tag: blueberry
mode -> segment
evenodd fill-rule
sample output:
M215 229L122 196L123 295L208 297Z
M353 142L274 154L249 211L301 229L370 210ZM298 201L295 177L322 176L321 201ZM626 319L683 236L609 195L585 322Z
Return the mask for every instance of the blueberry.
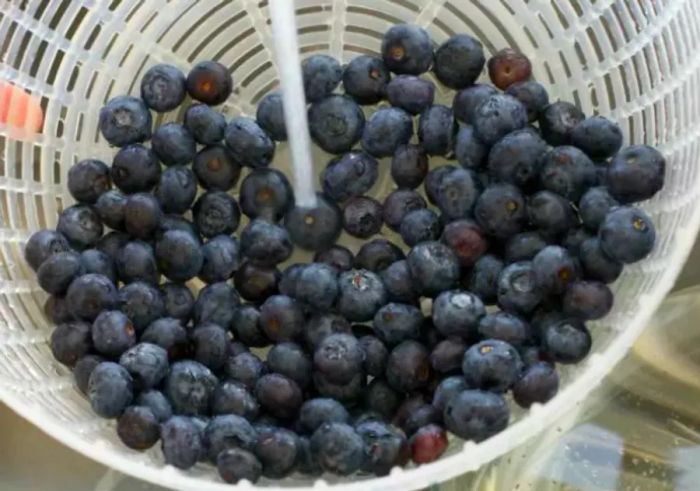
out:
M351 60L345 67L342 80L344 89L346 94L351 96L359 104L374 104L380 101L386 95L386 86L390 79L390 74L387 68L381 59L370 55L359 55Z
M84 274L85 270L79 253L69 250L70 251L60 252L51 256L43 262L37 271L37 279L39 284L43 290L50 294L59 295L66 293L73 280Z
M600 244L602 249L608 257L626 264L639 261L648 255L653 250L656 237L655 227L649 216L642 209L623 206L611 210L606 216L600 227L599 234Z
M190 290L186 285L177 283L166 283L161 286L166 315L170 317L187 321L191 316L195 301L194 297Z
M342 226L342 215L340 209L331 201L321 195L317 195L317 203L314 207L296 206L289 210L285 216L284 223L293 243L302 249L314 251L324 250L334 244L341 232Z
M396 411L403 397L404 396L395 390L382 378L374 377L364 392L363 399L365 408L379 415L379 419L383 419L390 420Z
M95 245L95 248L105 253L116 263L119 252L123 246L129 242L129 237L126 233L118 231L111 231L100 238Z
M307 101L312 103L320 100L331 94L340 83L343 76L343 70L339 62L333 57L323 54L317 54L309 57L304 60L301 67L305 94Z
M168 360L168 353L163 347L150 343L142 341L124 352L119 359L120 364L125 367L132 377L134 381L134 387L140 390L150 389L159 385L166 375L169 369Z
M133 397L132 380L127 370L117 363L109 362L102 362L94 368L89 378L87 395L93 410L98 416L105 418L117 418L131 402Z
M141 392L136 399L135 402L136 406L146 407L151 410L152 413L158 422L163 423L172 417L172 408L169 402L163 393L158 390L147 390Z
M233 448L240 448L250 451L254 450L258 437L257 431L246 419L240 416L233 414L214 416L208 423L204 429L203 440L204 445L208 457L211 462L215 462L219 454L224 451Z
M234 158L233 153L225 147L221 145L211 145L198 152L194 158L193 169L201 186L208 190L228 191L236 184L241 172L241 168Z
M275 345L269 352L267 356L267 363L270 371L276 373L281 374L289 378L298 384L301 389L305 389L310 385L311 381L312 362L300 345L292 342L283 342Z
M338 281L339 291L336 307L340 313L350 321L363 322L371 320L375 314L387 301L387 293L379 276L371 271L359 269L361 270L352 270L341 274Z
M475 180L471 171L461 168L457 168L441 177L434 187L435 194L433 196L435 203L446 218L452 220L471 216L473 209L479 195L479 185Z
M385 345L377 336L367 334L359 338L360 346L364 354L363 363L363 368L366 373L374 378L383 375L386 366L386 362L388 355L388 351Z
M615 123L601 116L594 116L583 120L574 127L571 133L571 143L582 150L593 159L606 159L615 156L622 146L623 136L620 127Z
M610 209L620 204L611 195L606 187L595 187L589 189L581 198L579 202L578 208L583 224L591 231L596 232Z
M156 241L155 254L159 269L166 277L172 281L183 282L188 281L199 274L204 262L204 255L203 248L198 240L189 233L178 230L172 230L166 232Z
M73 374L76 385L83 394L87 395L88 393L89 378L95 368L96 367L105 360L100 356L87 354L87 355L83 356L74 363ZM90 325L86 323L85 327L86 327L85 331L88 336L88 341L90 336Z
M451 154L454 149L457 126L451 108L441 105L433 105L421 112L418 127L418 137L422 147L430 155L443 155Z
M361 139L365 125L365 117L360 107L352 98L342 95L329 95L328 97L322 98L311 105L308 112L309 128L311 137L317 145L327 152L337 154L348 152Z
M149 408L138 406L129 406L118 419L116 428L117 434L122 442L129 448L137 450L145 450L155 445L160 438L160 427L159 422L153 413Z
M420 309L411 305L396 303L388 303L379 309L375 315L373 321L373 326L375 334L388 345L395 345L409 339L418 339L422 325L424 321L424 317Z
M467 125L459 128L455 137L454 148L455 155L460 165L466 169L478 169L484 166L487 160L489 153L489 148L476 137L473 126Z
M259 217L265 218L270 221L278 221L294 205L294 197L292 188L285 175L275 169L253 169L242 181L240 187L240 203L243 213L252 219Z
M260 313L257 307L250 305L241 305L234 313L231 323L231 329L234 335L234 338L239 340L247 346L254 347L264 347L269 345L269 340L265 337L260 324Z
M438 190L442 181L454 171L458 168L454 167L456 166L448 165L434 168L427 173L424 185L425 193L429 201L434 204L437 204L438 194Z
M303 333L306 343L309 348L314 349L319 345L322 339L331 334L340 333L350 334L352 332L350 324L344 317L335 313L326 312L324 313L317 313L311 316L306 322Z
M233 318L234 313L240 302L238 295L232 286L225 282L212 283L201 290L194 305L193 318L196 324L210 322L222 326L228 327Z
M263 465L263 475L269 478L278 479L282 479L293 472L298 458L298 438L296 434L289 430L284 428L274 428L259 435L255 448L255 454Z
M258 403L249 391L242 385L236 382L231 381L227 381L220 384L214 392L212 400L212 414L217 415L234 414L245 418L251 421L257 417L259 409Z
M438 459L444 452L447 448L448 444L447 433L442 427L436 424L428 424L418 429L412 437L410 441L411 457L416 464L424 464L432 462Z
M117 152L113 160L111 170L111 177L114 184L123 192L127 194L148 191L158 183L161 172L161 167L156 155L151 149L147 148L140 144L133 144L124 147Z
M275 150L275 144L264 130L259 126L255 120L247 117L240 116L231 120L228 124L225 130L224 138L233 158L239 165L254 168L264 168L269 166L273 158Z
M234 282L237 292L245 299L254 302L262 302L272 295L278 292L278 285L281 274L275 267L262 265L252 261L244 261L237 270L234 275Z
M459 278L460 271L459 260L449 247L439 242L423 242L413 247L406 258L411 276L417 284L419 289L426 295L435 295L454 286Z
M542 348L546 355L558 363L567 364L578 363L584 359L590 351L592 342L590 333L583 321L571 318L566 318L545 326L542 333Z
M542 404L549 401L556 395L559 385L559 377L554 366L548 363L538 362L527 368L521 377L513 386L513 396L515 400L521 407L528 408L534 403L538 403Z
M152 285L139 281L128 284L119 290L119 298L121 309L129 318L138 332L142 331L158 318L162 317L165 311L165 306L162 294L157 288Z
M158 238L166 232L175 230L188 232L193 237L197 240L201 240L199 231L196 225L191 221L181 215L173 214L162 215L159 228L156 234L156 238Z
M578 256L580 253L582 245L585 241L594 237L588 230L583 227L572 228L561 240L561 245L566 248L570 253L570 254Z
M385 199L383 205L383 220L393 230L398 231L405 216L412 211L426 208L427 204L421 195L414 190L404 189L398 189L391 192Z
M184 125L197 142L204 145L212 145L220 142L223 140L226 123L224 115L205 104L193 104L189 106L184 115Z
M214 61L201 61L192 67L187 75L186 82L186 87L187 91L192 98L209 105L217 105L222 103L228 98L232 91L233 81L230 73L224 65Z
M525 127L528 122L526 107L515 98L507 95L498 94L490 96L481 103L476 110L473 120L473 124L476 136L483 142L488 145L492 145L509 133Z
M92 326L92 338L93 344L97 352L109 358L115 358L121 355L136 343L136 334L134 326L128 317L119 311L113 310L104 310L96 318Z
M231 448L221 452L217 457L216 463L218 472L221 478L228 483L235 484L244 479L254 484L258 481L262 473L262 465L256 456L251 452L238 448Z
M283 294L292 297L296 297L296 287L298 278L302 270L306 267L306 263L294 263L287 267L282 274L279 283L279 291Z
M590 238L582 243L579 255L580 262L585 276L591 279L600 281L604 283L612 283L619 277L623 269L623 264L607 255L601 245L601 241L597 238Z
M175 467L186 470L190 468L196 464L200 455L204 450L202 439L202 433L200 428L193 418L181 416L174 416L162 424L161 431L162 451L166 463Z
M578 268L576 263L567 250L559 246L548 246L538 252L531 262L541 291L546 294L553 294L557 295L562 294L571 283L575 281L579 274Z
M426 348L421 344L412 340L407 340L396 346L390 353L387 361L386 376L389 385L401 392L408 392L420 389L425 387L431 379L432 371L429 359L429 354Z
M94 208L103 224L113 229L120 230L124 230L124 222L125 208L128 197L118 190L108 190L100 195L95 203Z
M157 269L155 254L150 244L146 242L136 240L127 243L118 251L115 263L121 281L128 283L139 281L156 284L160 276L160 274Z
M417 408L422 406L426 403L426 399L423 393L419 392L415 392L406 396L396 411L392 415L392 423L399 427L403 427L411 413Z
M228 280L239 267L241 262L241 254L239 244L237 240L227 235L219 235L206 242L201 248L203 259L198 275L204 281L208 283L212 283ZM168 232L172 234L176 232Z
M186 165L192 162L196 154L196 142L193 136L183 124L171 122L159 126L153 134L151 142L152 149L158 157L166 166L181 165Z
M256 120L258 125L265 130L272 139L278 141L287 141L287 132L285 120L282 94L279 92L273 92L266 95L259 101L256 112Z
M388 29L383 37L381 48L382 57L387 68L395 73L418 75L428 71L433 63L433 48L432 41L426 31L420 27L412 24L397 24Z
M403 303L413 303L417 301L419 297L419 293L412 280L408 266L407 261L403 260L396 261L390 265L380 273L384 285L389 297L393 301Z
M316 310L329 310L335 302L338 292L337 272L331 267L327 265L319 263L312 263L307 266L301 271L297 280L296 289L296 299L301 302Z
M344 423L327 423L318 428L313 434L310 440L310 447L312 454L315 459L325 471L339 475L349 475L360 469L364 464L366 457L366 453L364 441L355 431L352 427Z
M326 398L314 398L306 401L301 407L299 415L299 424L302 431L310 434L314 432L321 426L326 423L347 423L350 417L344 406L334 399Z
M71 196L81 203L94 204L100 196L111 188L111 182L109 168L104 162L96 159L87 159L79 162L70 168L68 172L68 177L67 186Z
M548 245L547 241L537 232L522 232L512 237L506 244L504 254L504 259L509 263L530 260L541 250Z
M414 435L417 431L426 426L433 424L442 424L442 414L433 405L424 403L413 408L409 411L402 427L402 430L409 436Z
M523 54L511 48L505 48L492 56L488 62L488 70L490 78L496 87L502 90L509 88L512 84L525 81L529 79L532 73L532 66L530 60Z
M611 309L613 304L613 295L609 288L603 283L594 281L579 281L572 284L566 292L563 298L562 305L564 314L586 320L592 320L599 319L607 315Z
M289 341L297 337L302 333L304 325L304 315L302 307L297 301L284 295L272 295L260 306L260 319L261 327L267 337L274 342Z
M507 87L506 94L516 98L526 107L528 115L528 119L531 123L537 121L541 114L549 104L549 95L543 85L535 81L524 81L515 83Z
M237 228L240 221L240 211L238 205L233 197L222 191L208 191L200 196L195 203L192 210L193 214L193 219L202 236L209 238L222 234L232 234Z
M555 237L566 232L574 226L577 220L575 213L569 201L550 191L539 191L527 199L526 208L529 221L533 227L538 229L543 236L550 237Z
M558 101L546 107L542 112L539 119L539 124L543 138L552 146L565 145L570 143L573 130L577 125L585 119L585 115L574 105L568 102Z
M197 325L191 333L192 345L193 350L192 357L194 360L206 366L212 371L217 372L223 367L227 360L228 356L228 347L229 337L226 329L216 324L206 322Z
M286 376L275 373L264 375L255 383L255 394L262 408L266 410L270 415L283 419L290 419L296 416L303 402L303 396L300 388L296 382Z
M475 263L469 278L468 290L478 296L487 304L491 304L495 303L497 296L497 281L504 267L504 263L498 257L488 254L479 258Z
M354 254L347 248L340 245L335 245L325 250L316 252L313 258L314 262L326 264L334 269L338 273L340 273L352 269L354 261Z
M128 196L124 212L124 220L126 231L133 237L140 239L146 240L152 237L159 228L162 212L159 202L153 195L146 193L137 193Z
M455 375L443 379L436 388L433 395L432 404L439 411L443 412L445 407L451 398L460 393L468 388L468 386L464 378L460 375ZM460 366L461 364L461 358L460 360Z
M45 316L56 325L68 322L74 320L66 300L65 297L59 296L49 296L44 303L42 310Z
M141 80L141 97L146 105L150 108L158 112L166 112L177 108L183 101L186 95L185 80L185 76L177 67L167 64L156 64L147 70Z
M293 247L286 229L280 226L262 219L255 219L246 226L241 233L241 251L244 256L265 265L273 265L284 261L289 258L292 253Z
M517 351L513 346L503 341L495 339L488 339L471 347L465 352L462 367L467 384L471 387L498 392L504 392L510 388L520 376L523 369L523 364Z
M165 392L173 407L174 413L192 415L208 414L211 403L211 399L218 382L217 379L207 367L195 361L188 360L175 362L171 367L165 381Z
M476 38L463 34L455 34L436 49L433 70L438 80L448 87L454 89L461 89L471 86L480 75L486 62L482 45Z
M117 291L114 285L107 277L97 274L86 274L74 280L69 287L66 296L66 300L70 311L74 318L92 322L102 310L109 310L117 307L119 300Z
M498 278L497 289L498 304L503 310L514 313L528 313L535 309L543 297L543 292L538 281L537 274L532 262L526 261L511 264L505 267L501 272Z
M596 171L593 163L579 148L568 146L561 146L553 149L543 157L543 164L540 178L542 187L573 201L578 201L583 193L590 187L596 184Z
M78 204L65 208L59 216L57 227L56 231L63 235L74 249L81 250L94 246L102 235L103 231L103 226L98 215L92 207L86 205Z
M370 197L360 196L349 200L345 205L342 212L343 216L343 226L346 232L355 237L362 238L368 238L380 232L383 222L383 209L382 204Z
M361 140L362 148L368 153L378 158L392 156L400 146L408 143L412 136L413 132L413 122L410 114L401 109L393 107L380 108L372 114L365 124Z
M542 157L547 150L547 145L537 132L530 129L522 129L506 135L495 144L489 153L488 162L489 175L496 181L511 183L524 188L531 187L539 177Z
M181 320L169 317L163 317L152 322L143 332L140 337L141 343L150 343L159 346L165 350L171 360L179 359L189 353L189 341L187 332L183 326Z
M628 203L641 201L652 198L664 185L666 162L664 156L657 150L651 147L642 145L634 145L624 149L611 160L607 175L607 184L613 196L622 203Z
M227 377L242 384L250 390L252 390L259 379L267 372L267 368L257 356L249 352L244 352L239 354L229 357L224 368L225 373Z
M456 336L465 339L471 339L475 333L480 320L486 313L484 305L479 297L467 291L455 290L449 290L441 293L434 300L432 306L432 318L434 326L439 332L445 336Z
M399 146L396 150L392 158L391 169L391 175L395 183L401 188L415 189L423 182L428 172L428 158L424 150L418 145L409 144Z
M478 198L475 206L474 213L477 222L484 230L488 234L500 239L506 239L520 232L526 220L526 207L524 198L520 190L511 184L502 183L489 185Z
M501 395L495 393L478 390L465 390L452 398L445 407L444 418L447 429L459 437L467 440L482 441L500 432L507 426L509 418L509 409L507 403Z
M408 212L404 217L400 226L400 233L403 240L408 246L413 246L421 242L428 241L433 241L439 238L441 230L439 219L437 215L432 210L426 209L419 209Z
M482 317L478 325L478 330L479 336L485 339L494 339L506 342L513 346L518 347L527 342L531 336L530 326L524 319L517 315L506 312L497 311Z
M435 93L435 84L429 80L413 75L399 75L391 80L386 86L386 96L392 106L399 108L413 115L418 114L427 109L433 104Z
M460 338L454 337L450 337L439 342L432 350L430 354L430 363L434 371L441 374L448 374L460 371L463 357L467 347L466 342Z
M92 347L91 334L91 327L88 323L76 321L61 324L56 327L51 334L49 342L49 346L55 359L64 365L71 367L75 366L77 362L90 353Z
M456 119L468 125L474 125L477 110L483 102L493 95L498 94L498 91L490 85L482 84L476 84L458 91L453 100L452 106Z
M360 269L365 269L370 271L379 272L385 269L396 261L404 259L403 251L397 246L391 242L385 239L375 239L365 243L358 252L355 258L355 268Z
M326 380L335 384L345 384L350 382L358 373L362 373L362 369L364 358L364 353L357 339L353 336L348 334L339 333L337 334L331 334L323 338L318 345L314 353L313 362L315 371Z
M462 266L469 267L473 266L476 262L488 249L488 243L483 231L475 222L467 219L462 219L448 223L445 227L443 231L441 240L452 250L459 260Z
M366 421L355 426L355 430L362 438L367 449L367 457L361 470L380 476L388 475L392 468L405 465L408 460L410 451L406 437L399 429L379 421Z
M363 195L373 187L378 177L378 163L371 155L360 151L351 151L331 160L320 176L320 181L325 195L337 202L342 202L352 197Z
M32 234L25 245L24 252L25 259L32 269L36 271L46 259L57 253L65 252L70 250L70 246L67 239L59 232L52 230L40 230Z
M102 134L109 144L120 147L130 144L145 141L151 137L152 118L148 108L141 99L130 96L118 96L108 101L106 105L100 109L99 118L99 127Z

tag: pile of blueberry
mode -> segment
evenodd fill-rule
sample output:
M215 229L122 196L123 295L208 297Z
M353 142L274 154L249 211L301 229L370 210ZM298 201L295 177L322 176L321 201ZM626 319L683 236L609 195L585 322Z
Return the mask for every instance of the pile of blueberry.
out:
M110 166L96 159L83 160L70 169L67 188L78 203L62 211L56 229L37 232L29 240L24 254L49 298L46 311L57 325L49 342L56 360L72 368L77 384L100 417L115 418L118 436L129 448L145 450L160 441L166 462L184 470L203 460L216 465L224 481L282 478L293 472L349 474L359 471L385 476L393 466L434 461L447 448L447 433L478 442L506 428L510 413L507 392L522 408L548 401L558 390L557 364L580 363L592 346L586 322L606 316L614 300L608 285L619 276L625 264L641 260L652 250L656 231L647 214L629 204L650 198L663 187L665 160L657 150L644 146L623 147L618 125L599 116L587 118L570 102L551 102L544 87L531 79L531 62L521 54L506 48L487 61L493 86L474 83L487 63L480 42L466 35L455 35L436 48L423 28L398 24L385 33L379 57L360 55L344 67L327 55L310 56L302 66L312 139L325 151L337 155L321 173L317 207L295 207L293 190L283 173L271 168L276 142L287 139L281 99L277 92L262 98L255 118L236 117L228 121L214 108L232 93L232 79L225 67L213 61L200 62L186 75L168 64L151 67L141 81L141 97L121 96L110 100L100 113L100 133L118 150ZM188 96L196 101L185 110L183 123L167 122L152 132L152 114L176 110ZM380 202L368 196L380 172L390 172L398 188ZM435 83L419 76L430 70L441 84L457 91L451 107L434 103ZM315 252L314 263L286 265L295 247ZM366 241L356 253L336 243L342 231ZM399 234L406 247L378 237L385 227ZM430 168L430 155L457 162ZM387 100L366 119L361 107ZM249 220L236 238L242 213Z

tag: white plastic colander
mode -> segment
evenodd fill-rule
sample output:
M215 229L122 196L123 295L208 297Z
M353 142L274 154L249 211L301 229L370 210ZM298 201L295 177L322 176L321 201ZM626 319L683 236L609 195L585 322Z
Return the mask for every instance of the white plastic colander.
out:
M0 78L32 92L40 101L46 118L40 135L20 135L0 123L0 399L56 439L103 464L148 481L172 488L206 490L233 489L219 481L212 469L204 467L186 473L164 466L158 449L144 454L128 450L117 440L112 423L97 418L73 384L70 372L54 361L46 343L51 327L42 312L44 296L22 258L23 245L33 230L55 226L59 210L71 203L65 185L68 168L82 158L95 157L110 161L113 152L97 132L98 111L108 98L125 93L138 93L138 80L152 63L167 62L186 70L197 60L216 59L231 69L236 89L223 108L226 115L253 114L258 99L278 85L266 0L0 0ZM643 205L657 225L659 241L653 256L627 269L616 286L615 312L594 328L594 353L582 364L563 373L563 388L552 402L515 415L515 422L504 432L480 444L453 442L449 455L432 464L404 470L395 469L389 477L374 479L367 477L311 482L298 477L279 482L261 481L258 486L285 488L402 491L424 487L475 469L524 442L581 401L625 353L671 285L684 262L700 224L700 172L700 3L696 0L296 0L301 56L325 51L346 62L359 53L378 53L382 33L394 23L413 22L426 28L438 44L454 33L468 33L480 38L489 53L511 45L532 58L535 77L549 88L552 98L573 101L588 114L599 113L619 121L628 143L645 143L659 147L668 158L666 186L658 196ZM438 99L449 100L451 92L438 88ZM156 121L176 119L179 114L169 114Z

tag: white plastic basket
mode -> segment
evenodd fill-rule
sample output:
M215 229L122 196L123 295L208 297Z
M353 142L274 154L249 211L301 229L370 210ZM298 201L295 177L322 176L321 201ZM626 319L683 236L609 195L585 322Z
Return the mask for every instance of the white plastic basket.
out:
M143 454L127 450L116 438L112 424L96 417L73 384L70 372L54 362L46 342L51 327L41 311L45 298L21 256L24 242L33 230L56 225L57 210L71 201L64 184L69 167L83 157L97 157L109 162L113 153L97 132L97 114L104 101L118 94L137 93L140 75L155 62L169 62L185 70L196 60L217 59L232 69L236 90L223 109L228 114L254 114L255 103L277 83L266 0L3 0L0 12L0 76L39 97L46 116L42 135L18 136L0 124L0 260L0 399L39 427L72 448L104 464L147 481L178 489L229 490L233 487L221 483L209 467L185 473L163 465L159 449ZM404 470L395 469L388 478L309 482L299 478L257 484L272 489L295 487L322 489L404 491L428 486L474 469L523 443L581 401L625 353L672 284L687 255L700 224L700 172L700 2L692 0L296 0L302 55L325 51L345 61L360 53L379 51L381 34L394 23L411 22L424 26L438 43L457 31L478 36L489 52L508 46L517 47L532 59L535 77L549 88L553 97L576 102L587 113L601 113L620 122L627 142L659 146L668 159L665 189L645 206L657 225L659 241L653 256L627 270L616 285L615 312L594 329L594 353L581 365L565 373L562 391L552 402L515 416L516 421L506 431L480 444L454 442L449 455L432 464ZM447 100L451 92L439 89L439 97Z

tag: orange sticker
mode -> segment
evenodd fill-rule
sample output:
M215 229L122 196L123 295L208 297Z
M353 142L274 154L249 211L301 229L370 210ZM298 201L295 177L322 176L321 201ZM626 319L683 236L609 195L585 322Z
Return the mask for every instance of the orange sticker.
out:
M32 133L40 131L43 123L43 112L39 103L38 99L22 89L8 82L0 81L0 123L5 124L10 127L17 129L25 130Z

